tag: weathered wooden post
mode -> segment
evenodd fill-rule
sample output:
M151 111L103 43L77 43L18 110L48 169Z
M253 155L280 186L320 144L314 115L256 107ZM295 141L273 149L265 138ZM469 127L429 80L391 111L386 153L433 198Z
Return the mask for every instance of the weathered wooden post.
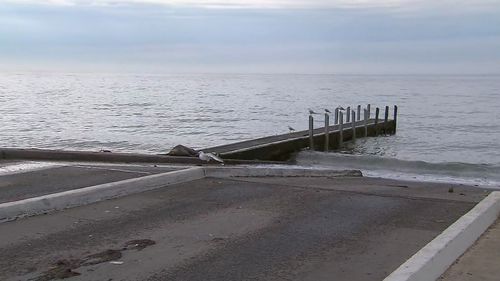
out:
M325 113L325 138L324 151L329 151L329 114L327 113Z
M368 119L368 109L364 109L364 124L363 122L364 128L364 137L367 137L368 135L368 123L367 125Z
M393 132L394 134L396 133L397 119L398 106L396 105L394 105L394 113L393 111L394 117L393 116L394 120L394 128Z
M375 113L375 135L376 137L379 133L378 127L379 113L379 109L377 106Z
M334 120L334 124L337 125L338 123L339 112L339 108L337 108L339 107L335 108L334 114L335 114Z
M360 121L361 119L361 105L358 105L357 108L357 120Z
M343 113L342 111L339 111L339 149L343 144Z
M387 134L388 122L389 110L389 106L386 106L385 109L384 125L384 134Z
M346 112L346 123L349 123L350 122L351 112L351 107L349 107L351 106L347 107Z
M356 117L356 113L353 109L352 114L352 141L354 142L356 139L356 121L355 123Z
M368 117L366 118L370 119L371 115L371 104L368 104L367 107L367 113Z
M314 126L313 121L314 123L313 116L311 115L309 115L309 148L310 150L314 150L314 138L313 134Z

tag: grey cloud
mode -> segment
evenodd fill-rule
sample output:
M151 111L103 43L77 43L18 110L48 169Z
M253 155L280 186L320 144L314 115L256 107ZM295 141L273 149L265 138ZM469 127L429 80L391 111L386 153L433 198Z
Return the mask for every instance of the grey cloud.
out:
M262 72L293 68L296 72L307 71L339 71L336 66L343 65L342 69L354 69L365 70L367 64L382 71L390 65L395 69L418 65L421 70L426 65L435 69L456 70L457 65L464 65L464 71L475 69L500 61L498 51L500 36L500 6L486 10L478 9L457 14L444 11L399 12L393 8L321 9L240 9L236 10L218 9L186 8L140 4L112 6L10 5L0 6L0 60L13 65L25 65L30 62L39 65L49 64L54 65L62 64L77 68L83 65L121 65L128 61L130 67L158 69L175 65L179 69L245 69L245 66Z

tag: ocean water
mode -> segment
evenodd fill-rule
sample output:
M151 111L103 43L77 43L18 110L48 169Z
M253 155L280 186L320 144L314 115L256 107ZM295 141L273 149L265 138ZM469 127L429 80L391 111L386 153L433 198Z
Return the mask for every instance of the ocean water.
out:
M298 155L298 164L305 166L338 167L358 167L368 175L464 182L492 186L500 186L500 76L403 76L291 75L183 74L173 75L107 74L13 73L0 73L0 118L2 126L0 146L9 147L91 150L108 149L112 151L162 153L179 144L199 148L287 132L287 125L299 129L307 129L308 108L320 111L340 105L349 106L372 104L372 108L395 104L399 105L398 130L397 135L359 140L354 144L347 143L342 150L330 153L305 152ZM317 126L321 125L323 117L317 117Z

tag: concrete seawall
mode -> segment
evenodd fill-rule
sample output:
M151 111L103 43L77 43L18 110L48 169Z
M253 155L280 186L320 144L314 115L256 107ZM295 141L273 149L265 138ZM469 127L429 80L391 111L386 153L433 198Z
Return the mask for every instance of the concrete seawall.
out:
M300 131L294 133L265 137L219 146L201 149L206 152L213 152L218 154L224 159L226 164L274 164L270 161L288 161L292 154L310 147L309 131ZM0 159L44 160L49 161L88 161L92 162L155 163L200 164L206 163L195 157L171 156L159 154L120 153L58 150L38 149L0 148ZM382 133L391 134L395 132L396 122L390 119L386 124L382 121L377 123L372 119L367 122L366 131L366 137L376 136ZM332 150L340 148L340 125L329 126L328 148ZM325 128L316 128L313 137L315 150L325 150ZM342 137L344 143L353 139L352 123L345 123L342 130ZM356 138L361 138L365 136L364 120L355 122Z
M251 160L254 159L274 161L279 161L288 160L291 154L309 147L309 139L307 131L264 138L232 144L203 149L207 151L219 153L223 158ZM389 120L387 124L381 123L376 124L371 119L367 126L367 136L370 137L376 136L383 132L394 133L396 124L394 120ZM329 146L331 150L340 148L339 136L340 134L338 125L330 126L329 139ZM319 128L314 130L314 145L316 150L324 150L325 144L325 137L324 128ZM351 141L353 137L352 130L352 124L344 124L343 131L343 142ZM364 137L364 127L362 121L356 121L356 135L358 139Z
M102 152L80 151L54 150L44 149L32 149L10 148L0 148L0 159L9 160L36 160L55 161L106 162L129 163L160 163L183 164L208 164L195 157L191 157L173 156L148 154L130 153L116 153ZM277 163L266 161L252 161L226 158L225 161L228 164L275 164ZM219 164L216 162L212 162L212 164Z

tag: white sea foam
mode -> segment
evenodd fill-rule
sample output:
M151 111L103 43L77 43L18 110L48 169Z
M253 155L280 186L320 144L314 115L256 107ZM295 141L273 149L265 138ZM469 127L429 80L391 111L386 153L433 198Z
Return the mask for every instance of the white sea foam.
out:
M296 158L297 165L302 166L310 166L314 167L346 169L358 169L362 171L365 176L392 178L396 179L459 183L471 185L476 185L485 187L500 188L500 166L489 164L477 164L450 162L433 163L422 161L410 161L371 155L354 155L338 153L329 153L304 151L298 154Z
M0 166L0 175L5 175L23 173L33 171L46 169L61 166L61 164L52 163L48 162L36 162L28 161L30 162L11 163L5 164L7 165Z

